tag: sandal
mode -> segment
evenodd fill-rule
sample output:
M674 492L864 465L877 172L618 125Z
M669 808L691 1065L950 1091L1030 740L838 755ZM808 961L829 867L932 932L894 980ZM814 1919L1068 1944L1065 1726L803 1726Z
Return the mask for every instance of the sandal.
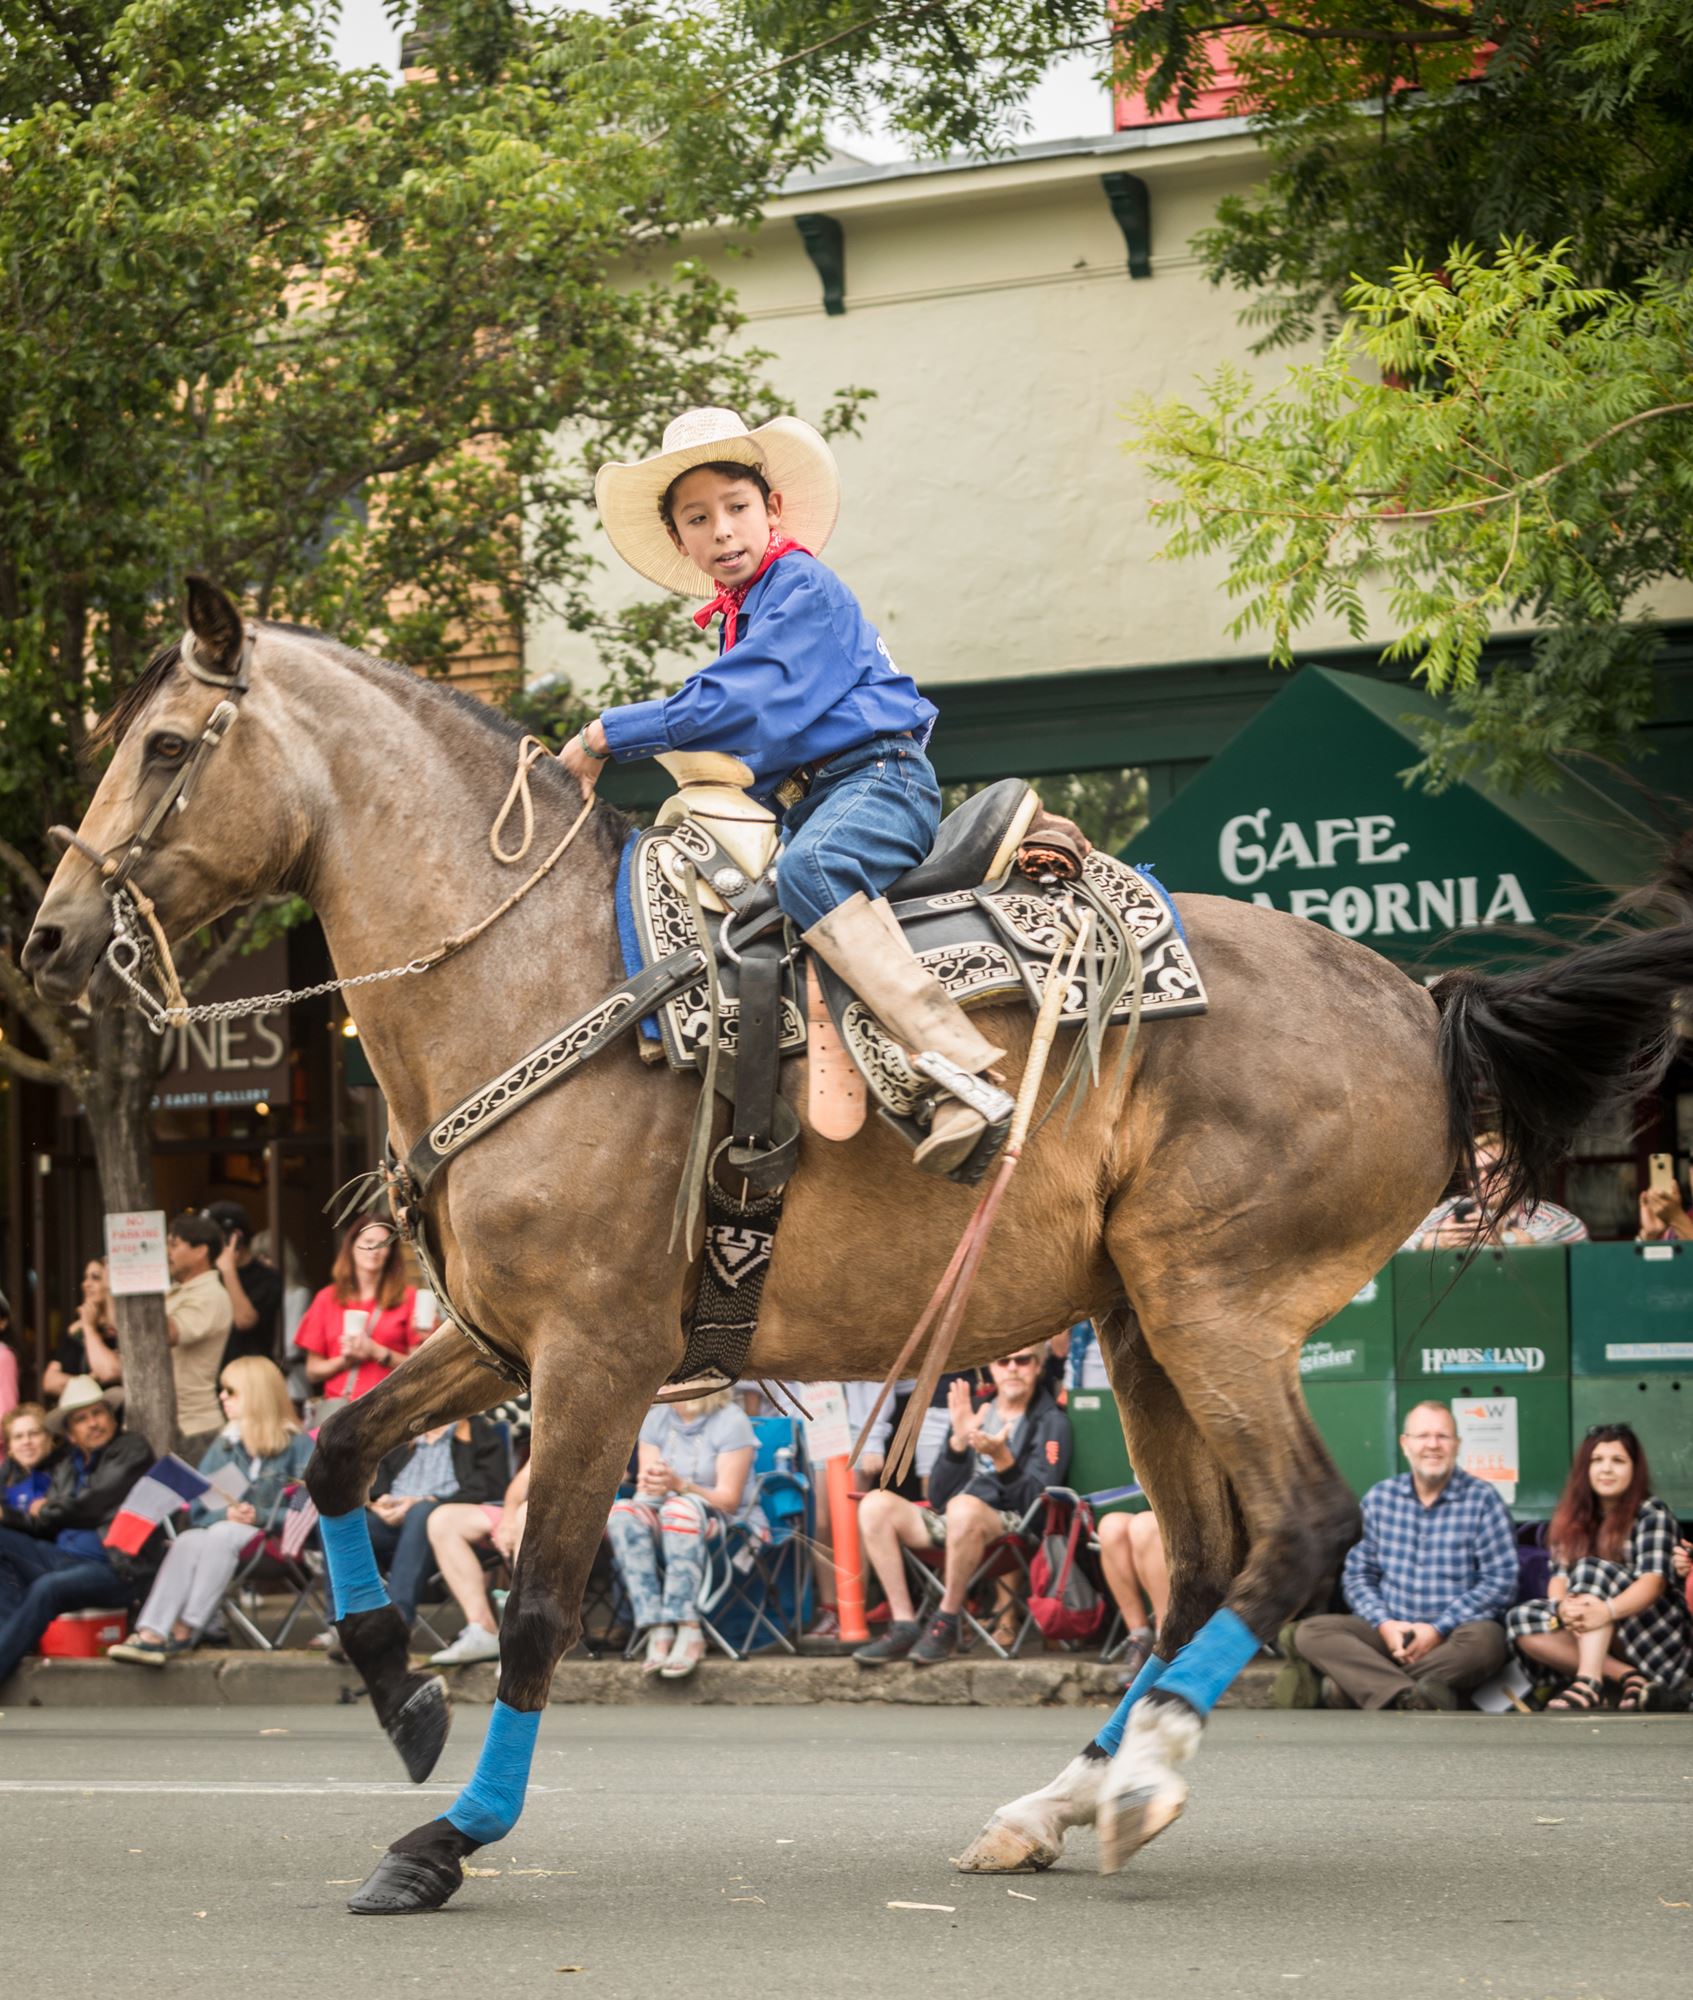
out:
M1600 1709L1603 1704L1603 1689L1601 1681L1587 1676L1579 1676L1572 1680L1562 1692L1547 1704L1545 1713L1588 1713Z
M1622 1677L1619 1685L1617 1707L1620 1713L1644 1713L1653 1706L1658 1690L1657 1685L1637 1670L1631 1670Z

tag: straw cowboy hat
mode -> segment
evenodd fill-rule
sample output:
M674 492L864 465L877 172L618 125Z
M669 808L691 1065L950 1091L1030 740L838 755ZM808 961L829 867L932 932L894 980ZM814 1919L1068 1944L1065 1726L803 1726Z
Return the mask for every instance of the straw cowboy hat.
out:
M673 543L659 509L665 492L682 473L705 463L727 461L759 467L772 491L782 495L782 531L811 552L819 553L835 526L839 508L839 474L833 454L822 436L805 421L783 415L752 430L731 410L709 407L687 411L667 425L660 452L637 462L609 462L596 473L595 498L612 546L636 571L666 589L685 596L713 598L721 587Z
M45 1419L46 1427L56 1435L62 1434L67 1420L81 1410L102 1402L116 1414L121 1414L124 1401L124 1390L115 1388L103 1389L94 1376L86 1374L72 1377L68 1380L57 1407Z

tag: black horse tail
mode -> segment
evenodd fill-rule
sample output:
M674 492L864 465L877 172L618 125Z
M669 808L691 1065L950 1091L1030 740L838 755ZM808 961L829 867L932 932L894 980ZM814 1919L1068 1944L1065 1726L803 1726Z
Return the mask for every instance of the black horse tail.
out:
M1500 1210L1546 1198L1580 1128L1596 1116L1630 1108L1660 1081L1676 1050L1675 996L1693 988L1693 840L1684 840L1653 898L1670 913L1670 923L1584 947L1548 963L1500 976L1462 970L1443 976L1431 990L1440 1013L1438 1048L1445 1081L1455 1156L1473 1166L1474 1140L1479 1130L1493 1128L1502 1140L1501 1177L1489 1189L1490 1205Z

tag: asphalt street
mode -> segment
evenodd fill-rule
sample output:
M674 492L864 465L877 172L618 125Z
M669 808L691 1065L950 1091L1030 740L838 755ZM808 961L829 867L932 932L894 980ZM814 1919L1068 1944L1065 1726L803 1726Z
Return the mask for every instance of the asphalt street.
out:
M1186 1817L1116 1878L1098 1877L1089 1835L1047 1876L966 1879L948 1866L995 1804L1050 1778L1089 1728L1088 1711L915 1708L553 1708L544 1721L527 1814L442 1914L402 1920L353 1919L342 1901L390 1838L443 1808L471 1769L487 1709L462 1708L436 1784L413 1791L362 1705L353 1709L10 1709L0 1716L0 1934L12 1965L54 1996L237 1993L370 2000L407 1992L583 1996L860 1995L949 2000L954 1996L1121 1995L1127 2000L1388 1995L1391 2000L1683 2000L1693 1975L1693 1720L1508 1718L1223 1712L1210 1725Z

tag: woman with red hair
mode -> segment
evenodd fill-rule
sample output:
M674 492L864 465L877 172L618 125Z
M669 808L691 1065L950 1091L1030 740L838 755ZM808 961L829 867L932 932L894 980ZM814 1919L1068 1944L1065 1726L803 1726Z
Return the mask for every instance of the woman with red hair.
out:
M1650 1473L1638 1437L1626 1423L1590 1428L1578 1449L1548 1536L1554 1566L1547 1599L1517 1605L1507 1614L1506 1633L1526 1659L1571 1677L1565 1690L1548 1704L1548 1712L1584 1713L1602 1706L1605 1681L1617 1683L1617 1708L1628 1713L1649 1708L1659 1691L1680 1685L1693 1666L1693 1627L1675 1584L1676 1518L1666 1505L1650 1493Z

